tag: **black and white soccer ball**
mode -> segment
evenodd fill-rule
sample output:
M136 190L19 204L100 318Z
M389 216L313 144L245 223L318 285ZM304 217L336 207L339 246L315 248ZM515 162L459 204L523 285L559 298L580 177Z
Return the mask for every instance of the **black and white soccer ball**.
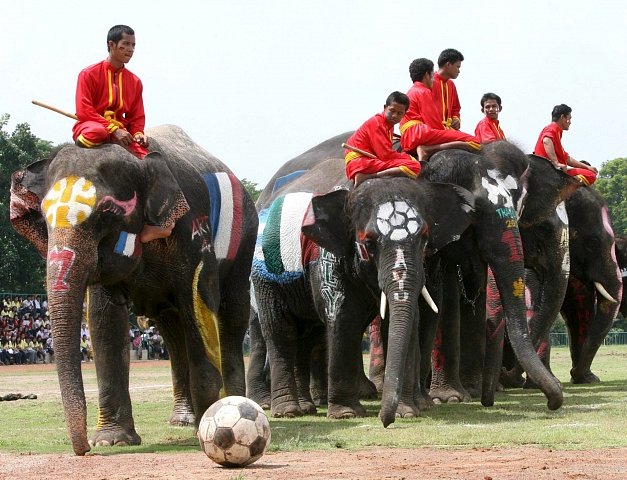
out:
M271 440L271 432L269 422L261 407L253 401L245 397L239 396L228 396L217 401L207 409L200 421L198 431L199 442L204 452L209 458L217 463L226 467L241 467L251 464L260 458L264 453Z

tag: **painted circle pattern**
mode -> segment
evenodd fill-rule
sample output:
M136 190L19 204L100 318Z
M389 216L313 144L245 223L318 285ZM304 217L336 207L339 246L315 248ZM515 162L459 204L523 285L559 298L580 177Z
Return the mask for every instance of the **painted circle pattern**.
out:
M96 200L96 188L90 181L82 177L70 176L57 181L47 193L42 202L42 209L46 216L46 220L49 226L53 228L62 227L72 227L78 225L86 220L92 213Z
M411 235L415 235L418 231L420 227L420 223L416 210L405 201L400 200L387 202L379 206L377 213L377 227L382 235L387 236L393 241L397 241L405 239Z

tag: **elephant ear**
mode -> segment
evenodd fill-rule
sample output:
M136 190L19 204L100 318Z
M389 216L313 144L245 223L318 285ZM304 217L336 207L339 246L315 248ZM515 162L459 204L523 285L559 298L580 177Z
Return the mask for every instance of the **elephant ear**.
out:
M178 182L172 173L167 163L160 153L152 152L144 158L142 165L145 169L146 191L146 197L144 211L144 216L146 223L167 228L172 227L178 219L185 215L190 209L182 190Z
M304 219L301 230L304 235L318 245L337 256L347 256L351 250L351 239L349 227L349 220L345 210L346 199L349 191L341 189L322 195L312 197L309 209Z
M41 200L45 194L45 180L51 159L45 159L33 163L24 168L13 173L11 177L10 221L15 231L32 243L43 258L47 257L48 234L44 216L41 210Z
M429 243L428 247L432 253L437 252L450 242L458 240L463 232L469 227L473 220L472 215L475 210L474 195L464 188L456 185L432 182L424 182L427 191L426 210L426 216L429 226Z

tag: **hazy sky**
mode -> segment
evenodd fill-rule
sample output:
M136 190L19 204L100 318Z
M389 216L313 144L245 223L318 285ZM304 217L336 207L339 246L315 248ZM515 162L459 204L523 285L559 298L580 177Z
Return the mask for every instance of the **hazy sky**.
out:
M624 118L627 105L627 9L623 1L455 1L439 2L378 0L176 1L129 1L121 2L21 0L4 2L0 22L0 113L11 114L10 132L17 123L28 122L35 136L58 143L71 140L72 120L30 104L34 98L73 112L76 78L80 69L106 58L106 33L113 24L123 23L135 28L137 48L128 68L143 80L147 127L168 123L180 125L194 140L229 165L240 178L247 178L263 186L283 163L329 137L356 128L381 109L387 95L394 90L407 91L410 85L408 65L414 58L426 57L435 61L443 48L456 48L466 56L456 83L462 106L462 130L472 132L482 116L479 101L482 94L491 90L503 98L502 126L507 137L530 153L541 129L550 122L552 106L564 102L573 108L573 124L562 140L569 154L599 167L606 160L627 156L627 128Z

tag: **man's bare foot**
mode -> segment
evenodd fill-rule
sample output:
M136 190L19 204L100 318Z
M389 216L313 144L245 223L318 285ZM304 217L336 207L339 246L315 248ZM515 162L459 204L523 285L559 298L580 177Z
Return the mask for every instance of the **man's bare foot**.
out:
M142 243L146 243L156 239L169 237L173 229L173 226L167 228L159 226L145 224L140 234L140 240Z
M366 180L378 176L375 174L371 174L357 173L354 178L354 185L355 187L362 183Z
M432 154L434 152L428 151L425 147L421 146L418 146L416 152L417 152L418 160L421 161L427 161Z

